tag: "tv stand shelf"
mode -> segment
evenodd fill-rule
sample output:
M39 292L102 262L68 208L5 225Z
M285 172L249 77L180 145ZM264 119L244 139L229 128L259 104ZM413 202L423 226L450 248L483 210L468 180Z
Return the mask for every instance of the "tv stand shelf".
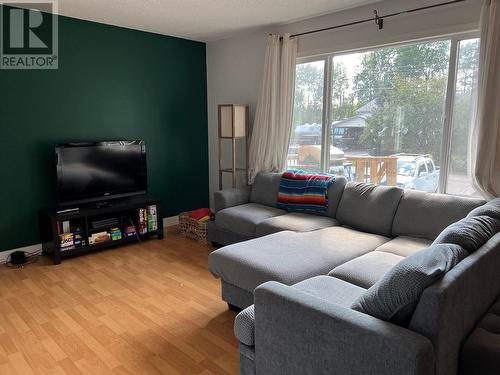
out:
M39 212L39 219L41 240L44 253L52 255L54 264L60 264L62 259L112 247L140 241L155 237L159 239L163 238L163 225L161 213L161 201L142 197L123 200L112 201L107 204L98 206L81 206L77 211L58 212L59 208L44 209ZM109 233L110 239L90 244L90 237L97 232ZM116 223L108 227L93 228L92 223L114 218ZM69 246L61 245L63 235L73 239L73 244ZM113 232L120 238L111 239L111 228L119 228ZM140 220L139 213L141 209L145 210L143 217L146 221ZM135 227L135 234L126 230ZM74 240L78 238L80 242L76 244ZM67 228L62 228L64 223Z

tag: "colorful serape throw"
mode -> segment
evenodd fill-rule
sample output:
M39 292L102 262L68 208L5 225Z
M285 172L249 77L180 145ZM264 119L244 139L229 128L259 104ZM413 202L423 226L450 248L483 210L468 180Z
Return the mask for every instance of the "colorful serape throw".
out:
M328 206L328 189L335 180L335 176L323 174L310 174L294 171L287 171L281 176L277 207L283 209L290 211L307 211L319 213L326 213Z

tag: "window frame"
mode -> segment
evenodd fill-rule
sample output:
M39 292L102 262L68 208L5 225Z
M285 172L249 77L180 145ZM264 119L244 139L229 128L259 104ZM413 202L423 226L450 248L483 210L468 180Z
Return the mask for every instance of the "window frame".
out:
M458 65L460 42L464 40L480 38L480 34L477 30L420 39L399 41L395 43L384 44L362 48L332 52L323 54L298 57L295 65L313 62L324 61L324 72L322 118L322 131L320 168L322 172L328 171L329 166L331 139L331 115L330 111L332 102L332 78L334 74L333 67L334 67L333 60L337 56L374 51L390 47L398 47L421 43L441 41L445 40L450 42L450 56L449 60L447 84L444 106L443 117L443 129L440 153L441 159L439 172L438 193L446 193L450 165L452 136L453 112L455 100L456 82L458 71Z

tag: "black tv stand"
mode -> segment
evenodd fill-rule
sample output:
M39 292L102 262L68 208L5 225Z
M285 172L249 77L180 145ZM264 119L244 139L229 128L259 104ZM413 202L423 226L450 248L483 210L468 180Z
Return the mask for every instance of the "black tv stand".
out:
M89 205L90 208L100 209L101 208L111 207L112 206L111 202L107 201L102 201L104 202L95 202Z
M52 208L41 210L39 214L40 233L43 252L52 255L54 264L60 264L62 259L95 251L144 240L153 237L160 239L164 237L161 209L161 201L143 197L136 197L127 199L113 201L113 205L108 202L79 207L79 209L66 211L60 208ZM126 231L135 228L135 233ZM153 213L157 213L155 221ZM109 221L109 228L105 225ZM108 239L105 233L110 234ZM143 215L141 220L140 211Z

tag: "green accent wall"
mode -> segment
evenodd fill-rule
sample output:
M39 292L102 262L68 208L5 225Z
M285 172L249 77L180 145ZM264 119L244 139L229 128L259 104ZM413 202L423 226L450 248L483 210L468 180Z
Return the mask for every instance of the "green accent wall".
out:
M163 200L163 216L174 216L181 211L208 206L208 148L205 43L196 42L60 16L59 21L59 70L0 70L0 174L0 251L39 243L37 210L55 205L55 185L54 144L59 142L134 139L145 139L148 154L149 196Z

